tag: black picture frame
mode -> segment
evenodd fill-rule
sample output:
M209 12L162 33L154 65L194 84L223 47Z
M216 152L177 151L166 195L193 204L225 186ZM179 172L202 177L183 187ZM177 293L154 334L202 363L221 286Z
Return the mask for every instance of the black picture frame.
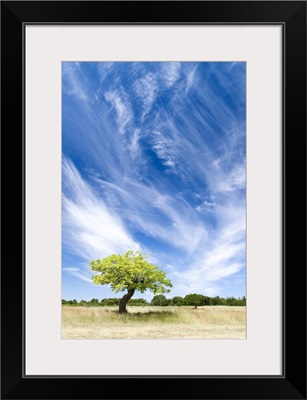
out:
M177 1L164 2L70 1L1 1L1 85L2 89L1 120L1 194L2 228L1 253L1 398L6 399L197 399L306 399L306 1L197 1L193 2ZM25 242L24 209L25 205L24 114L24 83L23 79L24 47L23 39L24 25L35 24L223 24L282 24L284 36L283 101L284 110L283 133L283 361L283 376L161 376L89 377L69 376L24 376L24 272L26 267L24 254Z

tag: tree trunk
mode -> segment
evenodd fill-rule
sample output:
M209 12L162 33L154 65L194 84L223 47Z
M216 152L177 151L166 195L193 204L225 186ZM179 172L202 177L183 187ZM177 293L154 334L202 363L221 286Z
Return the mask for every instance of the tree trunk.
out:
M126 307L126 305L129 300L133 295L134 293L134 289L129 289L127 294L124 295L121 299L119 305L119 312L120 314L125 313L127 312Z

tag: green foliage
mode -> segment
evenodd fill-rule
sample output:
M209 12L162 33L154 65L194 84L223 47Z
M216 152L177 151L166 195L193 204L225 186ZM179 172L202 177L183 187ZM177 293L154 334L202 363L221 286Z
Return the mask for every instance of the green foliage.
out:
M144 306L148 305L148 303L145 299L141 298L137 298L133 299L131 298L129 301L130 306Z
M210 305L216 306L214 305L220 305L220 300L221 300L219 296L217 296L210 299Z
M172 298L171 301L171 305L176 306L181 306L185 303L184 302L183 298L179 296L176 296Z
M240 301L240 304L237 304L241 306L246 306L246 298L244 295Z
M79 306L88 307L89 305L89 303L85 300L81 300L78 304Z
M170 280L166 278L166 273L162 271L156 266L149 263L147 258L138 251L129 250L124 255L116 254L111 255L107 258L94 260L90 262L90 268L97 273L91 277L94 284L109 285L114 292L129 290L137 290L143 293L147 289L151 290L154 294L161 293L165 293L171 291L165 287L172 287L172 284Z
M156 306L167 306L171 304L171 299L167 299L164 295L161 294L159 295L154 296L151 302L151 305Z
M203 296L202 303L201 305L205 306L209 306L210 304L211 298L207 296Z
M120 299L118 298L106 298L108 299L103 299L100 303L100 305L105 306L118 306L120 301Z
M188 295L183 298L179 296L176 296L171 299L167 298L163 294L152 297L153 298L150 304L143 298L130 299L129 304L133 306L166 306L170 305L175 306L182 306L191 305L195 306L193 299L197 298L197 306L226 306L246 306L246 297L244 296L241 298L236 299L235 297L221 298L218 296L212 298L207 296L191 294ZM76 299L72 300L68 300L62 299L62 305L73 306L93 307L102 306L118 306L121 298L107 298L100 301L97 299L92 299L88 301L84 300L77 301Z
M189 294L184 297L184 304L186 305L190 305L195 306L196 309L197 307L198 306L202 306L205 300L203 295L199 294Z
M226 304L226 299L224 298L220 298L219 301L219 305L221 305L225 306Z
M62 304L64 305L77 306L78 304L77 300L76 299L72 300L66 300L62 299Z
M237 299L233 297L230 297L226 298L226 305L231 306L236 306L237 304Z

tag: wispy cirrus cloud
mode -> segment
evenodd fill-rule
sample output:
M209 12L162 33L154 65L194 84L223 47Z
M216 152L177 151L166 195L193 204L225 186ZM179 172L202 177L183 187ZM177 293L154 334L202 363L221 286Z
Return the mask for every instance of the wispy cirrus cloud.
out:
M70 267L65 267L67 268L63 268L63 272L64 271L77 278L83 281L90 283L92 283L92 281L90 277L84 273L82 273L80 268Z
M140 144L141 132L138 128L134 130L130 137L130 142L129 147L130 153L133 159L137 159L140 154Z
M150 133L150 138L149 138L151 145L152 143L152 148L158 158L162 160L162 164L172 170L175 170L177 162L176 158L178 153L176 148L178 144L176 144L175 139L169 132L164 134L157 130L155 130Z
M112 71L113 65L114 67L114 62L100 62L102 63L98 63L97 68L99 75L101 84L106 78L107 78Z
M84 82L85 77L84 77L80 68L80 64L77 62L62 62L62 75L63 89L65 93L69 95L76 96L79 100L84 101L88 101L88 95L86 89L86 82Z
M111 212L111 210L107 209L103 201L99 199L92 189L82 178L79 173L71 162L63 157L62 172L63 170L63 186L66 193L63 195L62 202L63 244L73 252L83 259L89 261L93 259L107 256L110 254L126 251L131 248L135 249L139 249L139 244L134 240L126 229L119 215Z
M135 91L137 95L141 100L143 109L142 120L143 120L150 110L156 98L158 91L158 84L154 74L152 73L148 73L143 77L136 80L134 84Z
M207 236L207 232L205 224L198 219L197 211L184 200L179 198L174 201L171 196L164 195L161 187L159 192L159 188L142 183L133 181L119 182L110 184L99 179L97 180L105 192L112 191L116 198L115 203L112 199L108 204L108 207L124 211L126 213L121 213L123 218L131 225L141 233L158 240L168 242L172 247L185 249L187 251L193 251L202 239Z
M177 271L172 271L177 288L178 293L185 291L188 293L194 291L210 295L215 295L219 294L219 281L226 279L230 276L235 274L245 268L245 258L246 250L245 233L246 231L245 218L241 216L241 220L223 228L210 242L207 248L205 244L199 252L193 257L193 261L190 264L190 268Z
M180 78L180 74L181 64L180 62L169 62L165 63L161 63L161 74L168 88L172 87L176 81Z
M127 125L133 117L133 112L132 112L128 96L122 88L118 88L120 89L110 90L105 93L105 97L115 111L116 115L116 119L118 127L120 133L123 134Z

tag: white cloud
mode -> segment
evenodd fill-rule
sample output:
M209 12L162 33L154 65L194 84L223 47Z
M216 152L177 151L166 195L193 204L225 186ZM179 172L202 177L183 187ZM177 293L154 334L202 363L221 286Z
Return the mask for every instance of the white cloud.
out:
M186 85L185 90L185 94L187 94L189 92L193 85L195 80L195 73L197 69L197 67L194 67L187 73L185 81Z
M88 100L88 96L86 90L85 79L82 75L81 69L79 63L75 62L62 62L62 67L63 91L67 94L72 96L76 96L79 100L86 101Z
M162 164L166 166L175 173L176 168L176 143L172 139L170 135L165 132L165 134L157 130L151 131L150 141L152 145L152 148L158 158L162 160Z
M139 231L156 239L165 241L175 248L180 248L192 253L202 240L207 237L207 231L204 223L200 221L194 208L182 199L163 194L163 187L158 185L153 186L143 182L124 180L112 184L98 179L103 190L111 190L120 205L113 206L119 210L126 210L123 216Z
M204 200L202 204L196 207L196 209L199 213L204 214L212 214L214 212L216 204L215 202L211 202L207 200Z
M81 273L79 268L71 267L66 267L68 268L63 268L63 272L64 271L75 277L76 277L86 282L92 283L92 280L88 276L83 273Z
M233 169L231 173L231 186L234 188L245 188L246 184L246 168L245 163L241 162L243 163L236 165Z
M126 229L120 217L107 208L103 201L98 198L90 187L82 178L79 173L71 162L64 158L63 161L63 181L67 194L63 194L62 207L63 205L63 239L64 245L70 248L73 253L77 254L83 259L89 261L93 259L105 257L111 254L124 252L130 249L139 249L139 245L131 236Z
M177 86L176 88L176 92L174 94L173 100L174 106L178 107L181 104L187 99L189 94L192 89L194 89L194 86L197 81L196 74L197 66L187 66L183 63L183 67L181 68L180 81Z
M148 74L144 76L144 77L137 80L134 84L135 91L137 95L141 99L143 107L142 119L142 121L145 117L149 112L156 98L158 90L158 86L157 81L153 73L148 73Z
M156 204L155 207L159 209L164 215L164 217L169 219L171 223L169 225L155 228L160 238L169 242L175 247L183 249L189 253L193 253L208 236L208 233L204 223L195 218L196 214L192 208L186 204L181 204L177 202L177 206L170 201L164 201L161 205Z
M175 166L175 162L169 159L167 159L167 160L163 162L163 165L171 167L174 167Z
M119 90L110 90L105 93L105 98L112 106L115 110L116 115L116 119L119 131L122 135L125 131L126 125L130 122L133 117L131 106L129 101L128 96L122 88Z
M62 269L65 271L72 272L76 272L80 271L80 269L75 267L67 267Z
M137 159L140 154L140 147L139 143L141 135L140 130L141 129L135 129L132 134L130 138L130 146L129 144L130 153L133 159Z
M214 190L221 193L232 192L238 189L244 189L246 186L246 170L245 163L244 161L239 164L236 164L228 173L224 172L220 169L219 174L218 172L215 181L214 186Z
M183 262L185 268L174 271L171 271L171 275L176 283L176 288L178 292L190 293L191 291L210 295L210 292L215 294L219 293L219 281L230 276L235 274L245 267L245 252L246 248L245 229L245 220L243 216L239 221L233 220L231 224L224 227L217 236L207 243L205 241L199 246L200 250L196 252L193 258L190 262Z
M161 73L167 87L171 88L180 77L181 62L168 62L166 63L162 63L162 71Z
M103 82L108 76L112 70L112 68L114 64L114 62L102 62L98 64L98 67L97 67L100 78L100 82Z

